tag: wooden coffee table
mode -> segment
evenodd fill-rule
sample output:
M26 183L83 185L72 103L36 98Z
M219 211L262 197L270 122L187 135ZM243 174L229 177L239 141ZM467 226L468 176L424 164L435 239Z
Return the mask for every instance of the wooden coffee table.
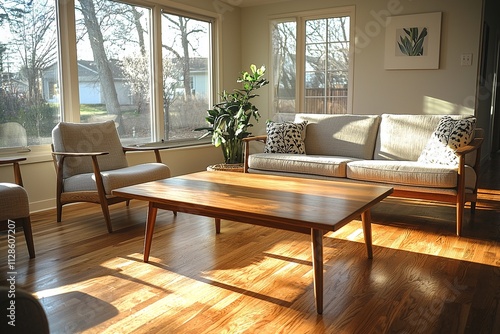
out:
M149 207L145 231L144 252L144 262L148 262L156 218L158 208L162 209L211 217L215 218L216 232L220 233L220 220L223 219L310 234L312 243L313 278L317 312L321 314L323 310L323 235L329 231L335 231L361 215L368 258L372 258L371 220L370 208L391 194L393 189L389 187L323 180L308 179L256 174L206 171L122 188L113 191L113 195L131 199L149 201Z

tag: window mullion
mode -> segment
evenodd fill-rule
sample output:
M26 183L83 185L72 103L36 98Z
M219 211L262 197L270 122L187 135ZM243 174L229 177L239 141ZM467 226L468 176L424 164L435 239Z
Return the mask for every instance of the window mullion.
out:
M297 59L296 60L296 98L297 96L296 112L301 112L305 110L305 46L305 24L306 20L303 18L299 18L297 21L297 36L296 49L297 47L296 55Z
M154 101L154 110L151 114L152 134L153 141L159 141L165 139L165 126L164 128L165 119L163 101L163 86L162 82L163 74L162 49L161 47L162 43L161 36L161 8L158 6L154 6L152 13L152 27L151 40L152 50L151 54L152 58L151 65L152 66L151 71L151 95L152 93L151 101Z
M60 86L61 120L72 122L79 122L80 117L79 108L79 88L78 77L73 74L78 72L77 66L76 43L75 17L74 8L74 0L57 1L57 13L59 41L60 45L67 46L59 48L59 62L60 60L59 70Z

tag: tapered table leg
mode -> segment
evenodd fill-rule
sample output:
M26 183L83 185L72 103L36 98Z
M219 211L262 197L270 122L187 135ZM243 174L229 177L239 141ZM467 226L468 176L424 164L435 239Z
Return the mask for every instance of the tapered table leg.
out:
M152 240L152 236L153 236L156 219L158 209L154 206L152 202L149 202L149 207L147 215L147 219L146 224L145 231L144 252L143 250L144 256L144 262L148 262L149 261L149 257Z
M215 222L216 234L220 234L221 226L221 219L215 218L214 220Z
M313 271L314 291L316 307L318 314L322 314L323 310L323 231L315 229L311 229L312 258L313 266Z
M370 210L366 210L366 211L362 213L361 218L362 216L362 221L364 238L367 250L367 254L369 259L373 259L372 242L371 217Z

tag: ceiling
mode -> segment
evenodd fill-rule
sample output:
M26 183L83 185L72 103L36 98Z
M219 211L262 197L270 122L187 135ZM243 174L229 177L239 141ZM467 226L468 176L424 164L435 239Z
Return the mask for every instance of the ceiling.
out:
M222 0L232 6L241 7L245 7L256 6L266 4L283 2L287 1L291 1L289 0Z

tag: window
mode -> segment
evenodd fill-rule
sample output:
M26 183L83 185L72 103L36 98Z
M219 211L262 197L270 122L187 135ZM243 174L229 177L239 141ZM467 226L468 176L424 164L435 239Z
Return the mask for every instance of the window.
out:
M165 11L162 14L162 50L163 72L163 92L165 128L165 139L170 140L181 140L187 138L198 137L202 134L193 131L197 128L206 127L206 110L210 108L212 91L210 83L211 63L211 23L208 21L184 15L173 14Z
M173 13L166 9L161 12L161 49L159 54L152 53L152 9L108 0L79 0L79 6L76 5L80 106L80 121L84 122L111 119L116 122L123 143L145 143L153 141L184 141L200 137L202 134L193 130L205 126L205 115L211 101L210 71L211 57L210 51L211 33L211 21ZM151 71L154 57L161 57L162 68L158 71ZM161 82L161 92L155 91L152 82ZM161 94L161 105L154 104L156 94ZM160 124L156 134L153 124Z
M322 14L309 13L303 16L298 16L292 19L278 19L272 22L272 35L273 57L272 61L274 93L273 100L273 108L276 113L304 112L309 113L339 114L351 113L352 79L353 58L351 51L353 7L337 9L333 12Z
M0 9L0 149L11 148L18 150L24 147L35 145L47 144L51 143L51 129L60 120L59 95L58 62L57 51L58 47L55 4L55 0L21 1L8 0L3 2Z
M152 103L151 76L151 24L152 10L148 8L106 0L79 0L75 5L75 9L78 59L77 63L80 106L80 122L92 122L110 120L115 121L121 139L124 144L152 141L151 123L153 107Z
M202 134L194 129L206 126L205 115L213 101L212 52L214 18L197 12L186 12L189 7L182 5L182 11L149 1L75 0L74 4L57 0L20 1L6 0L0 6L0 148L33 145L47 145L51 143L51 131L59 120L87 122L114 120L123 143L127 145L164 141L176 141L183 145L207 142L197 140ZM12 140L14 133L19 133L20 140ZM59 64L59 56L66 61Z
M297 41L296 32L297 26L295 21L291 22L275 22L272 32L273 51L272 68L273 68L274 100L273 106L275 112L290 113L295 111L296 89L296 39Z

